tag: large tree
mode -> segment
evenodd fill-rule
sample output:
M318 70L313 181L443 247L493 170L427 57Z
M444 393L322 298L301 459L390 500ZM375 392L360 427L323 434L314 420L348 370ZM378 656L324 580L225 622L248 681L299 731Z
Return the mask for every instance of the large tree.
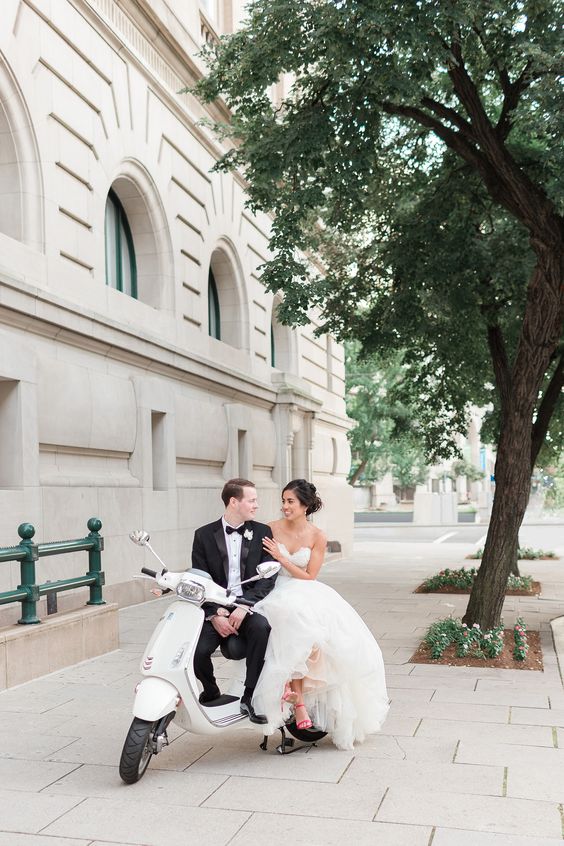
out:
M406 349L429 413L425 428L431 452L444 453L452 442L448 432L463 429L468 401L486 401L492 382L499 411L495 498L482 562L464 620L490 628L499 623L507 577L515 557L519 530L528 500L531 470L563 391L562 330L564 316L562 184L562 40L564 9L560 0L371 0L256 0L249 5L246 25L208 52L210 74L199 86L199 95L208 101L222 95L233 116L229 126L215 128L234 141L219 167L240 168L247 179L251 207L273 213L272 260L264 267L263 280L270 290L285 292L281 315L288 321L305 322L311 305L321 309L327 330L361 339L367 350L386 344ZM301 255L320 254L326 273L312 273ZM271 96L280 77L292 84L280 103ZM498 261L508 242L514 261Z

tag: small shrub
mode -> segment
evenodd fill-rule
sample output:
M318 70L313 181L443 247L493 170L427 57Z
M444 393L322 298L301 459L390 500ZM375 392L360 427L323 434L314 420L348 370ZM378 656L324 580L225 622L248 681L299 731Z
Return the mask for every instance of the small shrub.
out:
M514 638L514 646L513 655L516 660L521 661L525 660L529 649L525 624L522 618L520 616L517 620L513 630Z
M477 574L477 569L473 567L467 570L463 567L459 569L451 569L447 568L441 571L437 574L424 581L423 586L424 591L432 592L446 586L464 590L472 588L474 580ZM517 576L510 574L507 584L507 589L513 589L530 590L533 582L532 576L529 575Z
M535 550L535 549L528 547L518 548L518 559L525 560L536 560L544 558L551 559L556 559L557 557L553 551L547 551L540 549ZM467 556L468 559L476 559L480 560L483 556L483 549L480 548L474 553Z
M475 576L477 572L476 568L472 568L468 571L463 567L459 569L451 569L447 568L441 571L436 575L428 579L424 583L425 590L432 591L444 586L452 586L458 589L466 589L472 587Z
M510 574L508 578L507 587L509 589L513 589L530 590L532 587L533 580L531 575L525 575L515 576L514 574Z
M431 656L436 659L440 658L448 646L452 643L456 644L456 657L464 657L468 656L486 658L494 658L501 654L503 647L503 625L484 632L477 623L470 628L459 620L450 617L434 622L430 627L424 639L430 648Z

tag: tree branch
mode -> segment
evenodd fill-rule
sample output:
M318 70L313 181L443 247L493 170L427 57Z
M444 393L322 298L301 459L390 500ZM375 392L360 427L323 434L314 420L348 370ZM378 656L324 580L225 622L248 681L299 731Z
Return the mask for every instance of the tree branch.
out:
M529 61L517 79L512 84L506 71L504 71L504 81L502 81L502 88L504 92L504 100L501 112L495 130L498 135L502 140L506 139L512 127L511 114L517 106L521 95L530 84L532 80L527 76L531 65Z
M531 473L534 468L537 457L546 437L550 421L562 392L564 385L564 353L561 353L558 363L550 381L544 393L542 400L538 409L537 416L532 431L531 456Z
M422 105L428 108L440 117L455 124L466 138L474 144L475 140L472 134L472 126L455 110L440 103L430 97L426 96L421 99Z
M410 118L421 125L433 131L449 147L465 160L486 179L485 171L489 169L489 165L478 149L465 138L461 132L457 132L447 127L433 116L414 106L402 105L389 102L382 102L382 108L388 114ZM492 170L487 176L493 179L495 175Z
M481 155L488 166L488 171L496 175L494 180L484 180L492 197L511 212L535 236L541 241L546 228L546 218L554 213L552 204L543 190L530 179L517 164L503 143L503 139L489 120L475 83L468 73L463 58L460 42L453 42L451 49L454 61L450 63L448 70L456 95L470 117L475 139Z

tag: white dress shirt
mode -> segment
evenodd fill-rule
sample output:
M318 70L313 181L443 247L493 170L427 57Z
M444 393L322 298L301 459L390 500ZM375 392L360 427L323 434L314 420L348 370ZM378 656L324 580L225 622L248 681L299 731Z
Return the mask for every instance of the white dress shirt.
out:
M222 517L222 522L228 558L228 589L231 589L232 585L236 584L241 581L240 561L243 538L237 531L227 534L226 529L227 524L224 517ZM243 596L243 589L239 586L233 591L236 596ZM232 528L238 528L238 525Z

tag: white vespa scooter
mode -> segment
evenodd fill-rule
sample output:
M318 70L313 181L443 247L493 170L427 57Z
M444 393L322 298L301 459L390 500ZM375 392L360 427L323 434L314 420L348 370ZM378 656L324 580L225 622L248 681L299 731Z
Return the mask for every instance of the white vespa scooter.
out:
M208 573L195 569L175 573L168 571L149 543L150 537L147 532L137 531L130 534L131 540L141 546L146 546L162 565L160 574L145 567L141 571L145 577L153 579L163 591L175 591L177 599L167 606L150 639L141 661L141 670L144 677L137 686L133 709L134 718L129 729L121 755L119 770L122 780L129 785L138 781L147 769L152 756L158 754L168 743L167 728L173 719L181 728L196 734L213 734L247 718L240 710L240 700L243 690L243 682L235 679L230 694L221 696L221 703L210 706L198 702L199 691L193 667L193 657L205 616L203 603L212 602L231 607L245 606L249 603L213 582ZM317 730L299 730L292 720L285 726L293 737L312 745L327 733ZM237 638L231 637L222 642L221 650L225 657L240 661L244 656ZM279 569L279 562L267 562L257 566L257 574L241 584L273 576ZM294 740L285 736L284 727L280 727L282 742L277 748L280 753L295 751ZM265 735L261 748L266 750L267 740Z

